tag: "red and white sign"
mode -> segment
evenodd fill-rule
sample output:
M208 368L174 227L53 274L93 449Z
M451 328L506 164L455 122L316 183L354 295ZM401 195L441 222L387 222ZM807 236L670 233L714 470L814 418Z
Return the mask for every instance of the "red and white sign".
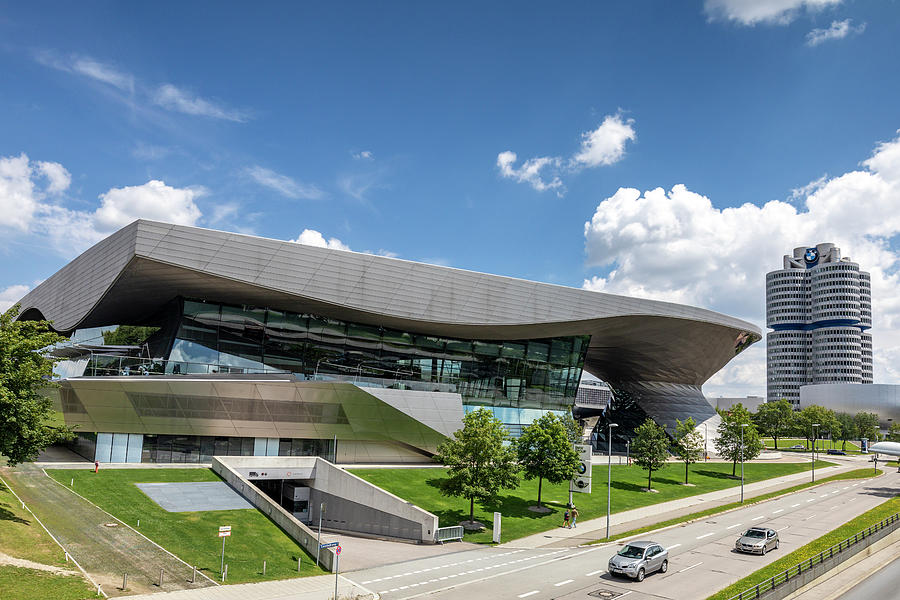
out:
M342 548L339 544L335 549L335 554L339 556L341 554Z
M231 535L231 526L220 526L219 529L218 533L218 537L227 537Z

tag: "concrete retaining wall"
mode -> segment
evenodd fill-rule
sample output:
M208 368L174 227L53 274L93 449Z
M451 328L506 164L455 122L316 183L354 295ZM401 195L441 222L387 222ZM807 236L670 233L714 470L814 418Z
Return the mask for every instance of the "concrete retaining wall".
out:
M261 511L265 514L302 547L315 557L317 550L317 541L315 533L257 488L234 468L222 460L252 458L256 457L212 457L212 469L239 493ZM320 550L319 557L320 564L325 568L334 571L335 555L332 549Z

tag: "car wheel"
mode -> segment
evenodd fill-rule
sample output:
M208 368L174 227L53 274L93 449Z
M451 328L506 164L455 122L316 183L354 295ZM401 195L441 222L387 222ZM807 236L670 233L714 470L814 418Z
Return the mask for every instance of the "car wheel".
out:
M780 540L776 540L775 547L775 549L778 549L780 544Z
M762 548L762 555L765 555L767 551L767 546L764 544Z
M645 577L645 570L642 566L638 571L636 576L636 580L639 582L643 581Z
M661 565L660 570L661 573L666 573L668 568L668 561L664 560Z

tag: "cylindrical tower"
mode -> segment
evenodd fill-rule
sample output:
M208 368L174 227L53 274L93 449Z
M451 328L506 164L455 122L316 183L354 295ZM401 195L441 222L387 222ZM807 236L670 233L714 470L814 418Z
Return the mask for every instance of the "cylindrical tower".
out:
M767 397L770 402L784 397L799 407L799 389L802 385L824 383L872 383L872 338L868 330L872 325L870 276L847 258L841 258L840 249L829 242L812 247L798 247L789 255L785 255L783 269L768 273L766 277L767 326L772 329L767 338Z

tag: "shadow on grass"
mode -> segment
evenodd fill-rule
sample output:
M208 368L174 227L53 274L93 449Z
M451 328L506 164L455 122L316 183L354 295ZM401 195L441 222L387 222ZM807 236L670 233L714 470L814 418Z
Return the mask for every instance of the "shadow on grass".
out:
M696 470L695 474L717 479L736 480L740 480L740 477L737 475L732 475L725 472L721 472L708 470L702 469L704 470Z
M523 498L513 495L501 495L491 501L483 503L476 501L476 513L479 508L489 513L499 512L508 517L535 519L541 519L547 517L554 517L564 505L555 501L542 501L541 505L550 509L548 513L540 513L530 510L529 507L538 505L536 497ZM445 521L454 523L469 519L469 514L467 510L448 509L431 511L443 522ZM425 481L426 485L440 491L443 478L430 478ZM468 506L468 499L460 498L460 502ZM487 531L493 528L486 523Z
M29 520L21 518L14 513L10 510L4 507L9 505L0 505L0 520L4 521L8 521L21 524L27 525L31 524Z

